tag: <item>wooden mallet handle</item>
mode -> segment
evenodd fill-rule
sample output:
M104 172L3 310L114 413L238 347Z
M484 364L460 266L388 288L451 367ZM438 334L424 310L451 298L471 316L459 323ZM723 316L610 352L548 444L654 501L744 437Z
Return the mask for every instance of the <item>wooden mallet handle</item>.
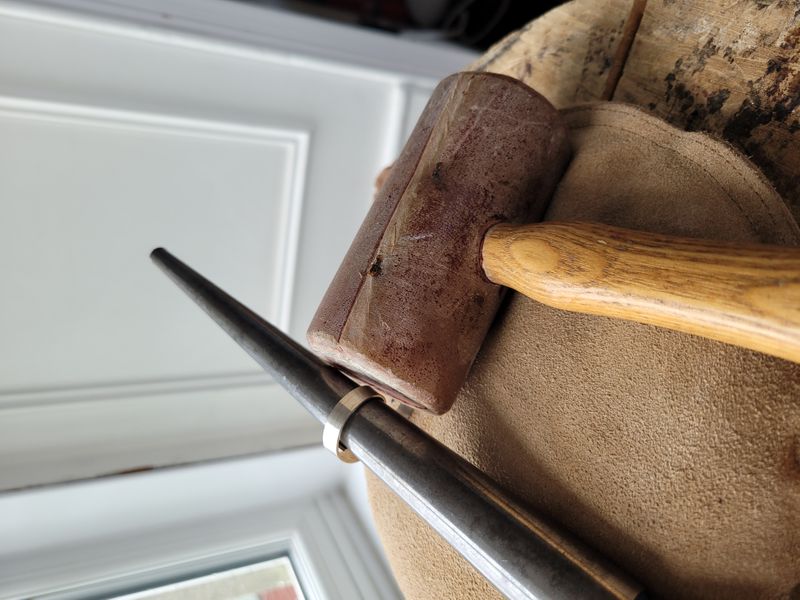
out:
M762 245L747 246L639 232L597 224L545 222L521 226L502 224L491 228L484 239L482 255L484 272L492 282L514 289L537 301L556 308L635 321L689 333L751 349L800 363L800 248Z

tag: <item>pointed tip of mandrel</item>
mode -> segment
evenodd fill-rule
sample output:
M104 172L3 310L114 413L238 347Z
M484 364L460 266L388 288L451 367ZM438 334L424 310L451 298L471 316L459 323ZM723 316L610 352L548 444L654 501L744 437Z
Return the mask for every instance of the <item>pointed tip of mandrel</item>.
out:
M293 395L317 419L324 422L328 414L339 399L356 386L339 371L325 364L315 355L232 297L160 246L150 253L150 259L255 360Z
M169 252L165 248L161 247L157 247L150 252L150 258L155 262L160 262L165 256L169 256Z
M203 282L210 283L178 259L163 247L157 247L150 252L150 258L152 262L191 297L195 298L199 288L203 286Z

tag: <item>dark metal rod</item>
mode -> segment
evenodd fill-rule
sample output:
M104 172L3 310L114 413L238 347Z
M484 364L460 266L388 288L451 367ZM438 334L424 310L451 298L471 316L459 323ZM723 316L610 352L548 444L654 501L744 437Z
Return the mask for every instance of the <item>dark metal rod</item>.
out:
M513 599L550 598L610 598L643 599L642 587L610 562L518 503L473 466L432 438L383 403L369 401L354 415L342 434L342 440L353 453L459 552L503 594ZM325 365L311 353L163 249L157 249L150 255L154 262L163 270L267 371L322 423L338 400L357 385L337 370Z
M343 395L355 387L354 383L339 371L321 362L315 355L162 248L152 250L151 259L198 305L266 371L270 374L319 421L324 423L333 407Z

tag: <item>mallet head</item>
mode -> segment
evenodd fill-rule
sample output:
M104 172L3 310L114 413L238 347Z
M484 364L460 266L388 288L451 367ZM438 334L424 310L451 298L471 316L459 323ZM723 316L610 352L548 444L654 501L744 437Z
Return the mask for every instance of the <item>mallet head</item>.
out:
M321 357L357 378L408 404L440 414L449 409L465 379L501 301L504 289L486 280L481 269L481 245L485 232L497 222L522 222L540 220L569 156L567 132L556 109L538 93L513 78L495 74L468 72L448 77L437 86L406 146L387 177L308 329L309 344Z

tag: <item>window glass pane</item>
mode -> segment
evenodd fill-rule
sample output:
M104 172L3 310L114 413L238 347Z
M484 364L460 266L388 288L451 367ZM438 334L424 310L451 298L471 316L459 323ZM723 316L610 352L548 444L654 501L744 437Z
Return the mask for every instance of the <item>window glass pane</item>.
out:
M303 600L304 598L288 556L283 556L267 561L223 571L116 597L115 600Z

